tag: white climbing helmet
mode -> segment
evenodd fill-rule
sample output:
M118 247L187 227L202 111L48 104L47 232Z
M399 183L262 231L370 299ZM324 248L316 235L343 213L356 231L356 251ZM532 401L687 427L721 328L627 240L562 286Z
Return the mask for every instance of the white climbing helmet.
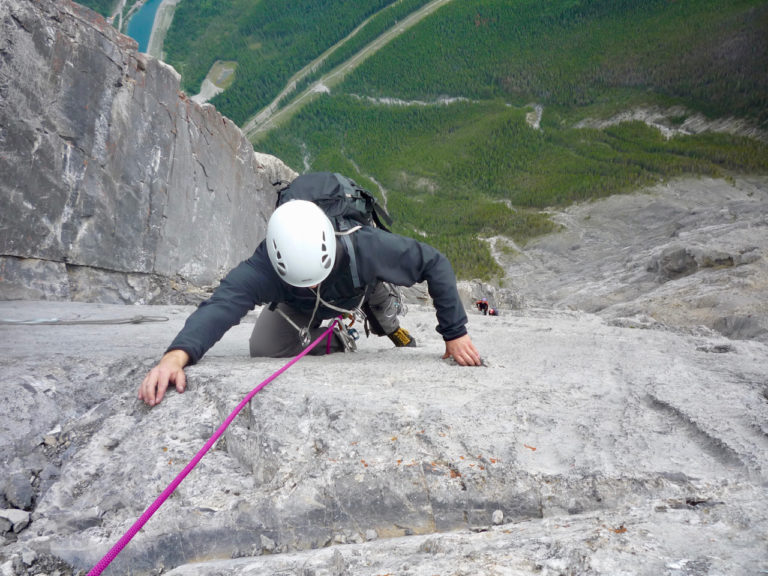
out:
M319 284L329 275L335 262L336 248L335 232L331 222L321 208L311 202L304 200L292 200L278 207L269 219L266 236L268 255L273 266L281 278L289 284L298 287L309 287Z

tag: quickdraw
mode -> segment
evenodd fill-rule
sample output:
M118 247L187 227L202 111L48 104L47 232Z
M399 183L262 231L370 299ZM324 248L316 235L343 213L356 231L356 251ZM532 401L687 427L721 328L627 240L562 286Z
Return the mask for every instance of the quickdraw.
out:
M341 314L334 322L338 324L340 330L344 330L356 341L359 339L360 335L357 329L352 328L357 315L364 319L367 318L361 308L365 299L365 293L356 307L352 310L343 309L324 300L320 295L319 287L314 292L316 296L315 303L312 313L306 327L302 327L297 324L283 311L278 306L273 309L282 316L298 333L298 337L302 347L306 347L309 343L311 338L310 329L314 321L318 308L321 303L326 307ZM351 321L348 325L343 322L346 319Z

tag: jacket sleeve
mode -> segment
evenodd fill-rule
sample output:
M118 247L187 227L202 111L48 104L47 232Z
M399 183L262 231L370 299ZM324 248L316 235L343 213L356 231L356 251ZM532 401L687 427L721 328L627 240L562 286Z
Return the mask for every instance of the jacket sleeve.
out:
M449 260L434 247L416 240L374 228L365 227L357 232L356 251L362 278L367 282L386 281L396 285L409 287L416 283L426 281L429 293L435 306L438 323L436 329L442 336L444 340L452 340L466 334L467 316L458 294L455 275Z
M280 299L280 282L269 261L263 242L250 258L242 262L227 274L208 300L202 302L186 321L185 325L173 341L167 350L184 350L190 357L190 364L194 364L232 327L238 324L243 317L257 305Z

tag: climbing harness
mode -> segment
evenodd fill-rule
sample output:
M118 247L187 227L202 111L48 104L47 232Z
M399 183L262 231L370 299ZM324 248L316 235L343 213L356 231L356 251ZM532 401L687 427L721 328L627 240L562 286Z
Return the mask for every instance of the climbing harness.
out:
M301 327L294 322L288 315L274 304L269 308L280 314L291 326L297 330L302 347L308 346L310 339L310 328L314 322L317 311L321 303L326 307L342 315L334 322L338 322L340 330L345 330L355 340L359 340L359 332L355 329L349 329L354 322L354 317L359 316L365 319L365 315L361 308L366 296L365 293L356 307L350 310L336 306L324 300L320 295L320 286L315 289L309 288L316 296L313 310L306 327ZM342 320L352 318L352 322L348 327Z
M338 231L335 233L344 245L349 258L349 266L353 281L354 288L361 288L363 283L359 276L355 250L352 244L350 236L353 233L361 229L363 226L357 225L343 231Z
M318 338L291 360L249 392L215 432L202 448L150 506L145 511L141 516L99 562L89 571L88 576L98 576L117 556L172 493L197 464L224 432L238 414L258 392L307 354L324 339L327 338L327 352L329 349L332 332L339 319L334 319L329 326Z

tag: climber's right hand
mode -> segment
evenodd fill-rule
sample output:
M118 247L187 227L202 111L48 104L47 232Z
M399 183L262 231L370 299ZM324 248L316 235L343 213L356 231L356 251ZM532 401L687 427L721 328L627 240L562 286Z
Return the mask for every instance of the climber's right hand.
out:
M174 384L177 392L183 393L186 387L186 377L183 368L189 363L190 357L184 350L171 350L165 354L157 365L149 371L138 390L138 398L150 406L154 406L161 402L169 385Z

